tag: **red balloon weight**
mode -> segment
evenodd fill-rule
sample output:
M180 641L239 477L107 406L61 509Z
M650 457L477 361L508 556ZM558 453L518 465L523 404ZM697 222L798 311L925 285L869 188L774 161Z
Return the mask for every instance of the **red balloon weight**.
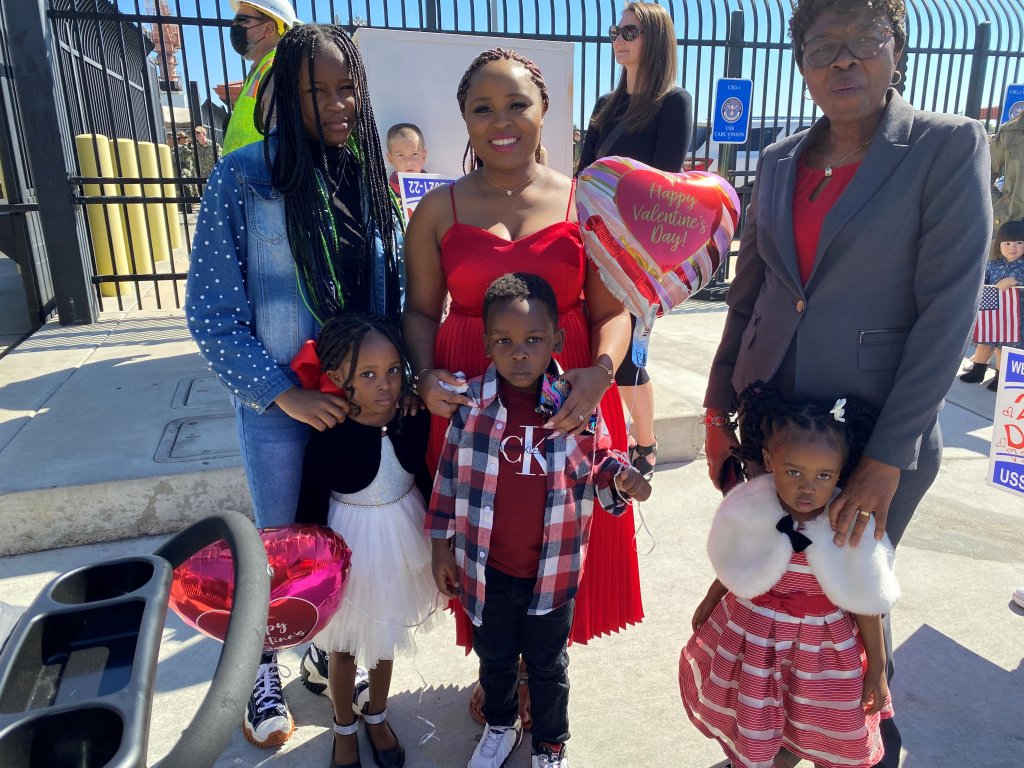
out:
M264 648L269 652L301 644L323 629L340 605L348 579L351 552L341 537L326 527L296 524L277 528L265 528L260 531L271 571L270 604ZM234 579L232 556L226 542L219 541L201 550L179 566L175 571L170 593L169 605L185 622L214 639L224 641L231 609Z

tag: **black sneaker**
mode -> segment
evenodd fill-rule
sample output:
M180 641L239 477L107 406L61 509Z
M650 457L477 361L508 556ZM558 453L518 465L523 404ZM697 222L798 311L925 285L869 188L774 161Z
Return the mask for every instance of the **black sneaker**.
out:
M312 693L316 695L326 695L330 700L331 694L328 682L328 654L311 643L308 647L302 659L300 666L300 676L303 686Z
M253 690L246 708L243 723L243 732L247 740L257 746L265 748L279 746L285 743L291 736L296 726L283 696L280 675L280 670L275 653L263 653Z

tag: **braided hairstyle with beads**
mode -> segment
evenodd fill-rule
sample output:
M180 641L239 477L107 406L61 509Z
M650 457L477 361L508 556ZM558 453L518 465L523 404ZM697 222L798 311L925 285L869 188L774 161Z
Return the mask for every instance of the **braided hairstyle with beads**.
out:
M495 48L483 52L476 57L466 70L458 86L457 95L460 113L464 115L468 90L473 76L481 68L490 63L500 61L510 61L523 66L529 74L531 81L539 88L544 111L547 111L549 104L549 95L546 83L540 69L534 62L512 49ZM468 140L463 159L463 170L467 173L480 167L484 164L475 154ZM541 147L539 143L535 153L536 161L541 162Z
M358 416L358 407L352 400L354 390L351 383L358 365L359 354L363 342L369 334L376 333L384 338L396 348L401 362L403 383L402 390L403 395L410 391L410 363L397 327L385 316L355 311L342 313L331 318L322 327L317 342L317 354L320 359L321 370L325 372L340 369L348 357L349 362L342 386L347 395L354 413Z
M793 430L824 437L844 454L844 462L838 483L844 483L860 459L874 428L878 413L872 406L859 398L847 396L845 402L819 403L787 400L776 385L757 381L746 388L738 397L738 418L740 430L740 446L734 453L742 462L761 464L763 460L763 449L771 437ZM844 420L839 422L837 415Z
M319 324L346 309L344 293L355 287L341 285L339 242L328 185L330 171L317 99L312 100L319 140L319 153L314 153L303 122L301 99L309 97L298 90L301 68L306 66L311 83L314 79L314 61L319 51L333 47L342 53L355 87L355 127L345 145L358 164L373 222L379 230L383 242L386 274L384 304L387 314L397 319L400 310L398 246L403 225L399 205L390 189L371 103L363 60L349 35L338 25L303 24L287 32L278 43L272 68L261 83L256 100L261 104L270 87L270 98L263 124L277 127L275 132L265 132L263 146L265 160L272 173L272 183L284 198L287 235L297 268L304 300ZM356 283L373 284L373 231L364 232Z

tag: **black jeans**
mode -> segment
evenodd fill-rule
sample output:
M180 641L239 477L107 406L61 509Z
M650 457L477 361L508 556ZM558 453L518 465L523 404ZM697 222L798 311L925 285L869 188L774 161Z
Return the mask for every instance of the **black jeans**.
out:
M481 626L473 628L473 645L480 662L480 681L485 697L483 714L491 726L508 726L514 724L518 711L517 687L519 656L523 657L528 673L532 721L532 741L535 751L540 743L561 744L569 739L568 706L569 692L567 644L574 612L574 600L546 614L530 615L527 611L533 597L535 579L516 578L487 567L485 601Z

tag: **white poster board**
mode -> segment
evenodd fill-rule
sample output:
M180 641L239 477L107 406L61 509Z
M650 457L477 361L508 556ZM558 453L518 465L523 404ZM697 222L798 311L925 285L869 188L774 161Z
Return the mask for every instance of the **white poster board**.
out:
M1001 351L999 379L993 423L993 434L990 451L988 481L991 485L1024 498L1024 350L1003 346Z
M413 122L423 131L428 156L423 172L453 177L462 176L462 160L468 137L456 97L459 82L469 65L479 53L494 47L513 48L538 65L548 86L550 106L544 120L543 141L551 167L567 175L573 172L572 141L572 121L574 49L572 43L419 32L360 27L354 37L364 59L372 102L382 148L386 152L386 132L391 125L401 122Z

